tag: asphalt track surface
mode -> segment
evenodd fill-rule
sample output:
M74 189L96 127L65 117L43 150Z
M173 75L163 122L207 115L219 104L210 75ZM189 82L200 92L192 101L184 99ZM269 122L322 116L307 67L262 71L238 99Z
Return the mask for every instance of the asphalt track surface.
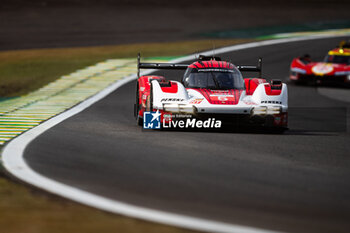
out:
M347 232L350 228L350 183L349 132L334 132L291 129L282 135L246 132L202 132L144 131L137 126L133 117L133 108L135 81L123 86L102 100L80 113L50 129L37 138L26 148L24 157L29 166L40 174L69 185L113 199L136 205L219 221L287 232ZM340 38L295 42L242 50L222 55L237 64L255 64L258 56L264 57L264 73L274 78L287 79L290 61L294 57L308 52L316 59L321 59L327 51L339 42ZM333 100L320 95L315 88L289 85L289 107L307 108L350 107L349 103ZM181 79L181 71L167 72L167 77L173 79ZM289 122L297 121L291 117Z

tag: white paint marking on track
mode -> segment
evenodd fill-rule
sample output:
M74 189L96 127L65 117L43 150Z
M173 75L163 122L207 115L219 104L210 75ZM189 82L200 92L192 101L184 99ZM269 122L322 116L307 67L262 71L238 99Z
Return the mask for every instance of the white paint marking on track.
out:
M228 232L251 233L271 233L275 231L266 230L253 227L244 226L188 216L136 206L111 199L84 191L48 178L31 169L26 163L23 156L25 148L28 144L42 133L68 118L77 114L103 98L120 87L129 82L136 79L136 74L120 80L72 108L52 118L24 133L8 143L5 147L2 154L2 162L5 169L11 174L21 180L52 193L65 197L83 204L107 211L128 216L156 222L197 230L211 232ZM321 36L314 36L273 40L249 43L248 44L236 45L215 50L215 54L225 53L245 49L263 46L293 42L334 37L339 37L344 35L323 35ZM195 59L195 55L190 55L185 57L169 61L175 63ZM150 70L146 72L142 72L142 75L150 74L156 70ZM213 51L208 51L201 54L212 55Z

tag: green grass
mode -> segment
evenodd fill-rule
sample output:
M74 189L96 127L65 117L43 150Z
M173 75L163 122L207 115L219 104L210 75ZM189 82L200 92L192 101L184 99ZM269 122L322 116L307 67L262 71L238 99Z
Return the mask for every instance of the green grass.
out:
M220 47L248 41L249 40L200 40L198 41L188 41L168 43L156 43L136 44L112 46L85 47L81 48L47 49L26 50L18 51L10 51L0 52L0 97L10 97L23 95L40 87L64 75L85 67L107 59L118 58L136 58L137 53L141 51L142 57L176 56L184 55L211 49L214 43L216 48Z
M96 233L100 232L107 233L118 232L129 233L150 232L177 233L194 232L188 230L144 221L117 215L111 214L88 207L77 204L73 202L38 191L10 181L0 176L0 220L1 232L12 233L71 233L83 232L86 233Z

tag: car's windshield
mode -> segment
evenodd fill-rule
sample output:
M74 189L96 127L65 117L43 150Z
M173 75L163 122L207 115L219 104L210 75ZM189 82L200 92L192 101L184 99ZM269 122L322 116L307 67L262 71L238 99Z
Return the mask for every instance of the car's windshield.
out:
M328 55L327 57L326 55L325 62L331 63L344 64L350 64L350 56L346 56L332 55Z
M184 79L184 86L187 88L203 88L220 90L235 89L244 89L244 82L241 73L237 70L228 70L218 69L219 71L214 70L216 69L207 69L205 70L199 70L196 72L186 72Z

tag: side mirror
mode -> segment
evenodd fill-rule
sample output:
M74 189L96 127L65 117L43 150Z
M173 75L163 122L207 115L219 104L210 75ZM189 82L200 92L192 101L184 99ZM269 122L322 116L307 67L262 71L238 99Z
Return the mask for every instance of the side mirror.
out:
M282 81L278 79L275 79L271 80L271 89L277 90L281 90L282 88Z

